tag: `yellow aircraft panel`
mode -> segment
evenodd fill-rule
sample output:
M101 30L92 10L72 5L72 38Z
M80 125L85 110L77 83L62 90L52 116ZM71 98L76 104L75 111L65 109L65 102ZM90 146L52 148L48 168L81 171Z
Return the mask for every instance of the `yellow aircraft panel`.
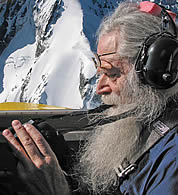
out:
M70 108L59 107L50 105L42 104L29 103L23 102L3 102L5 103L0 103L0 111L5 110L9 110L7 111L12 110L47 110L51 109L49 110L54 109L68 109Z

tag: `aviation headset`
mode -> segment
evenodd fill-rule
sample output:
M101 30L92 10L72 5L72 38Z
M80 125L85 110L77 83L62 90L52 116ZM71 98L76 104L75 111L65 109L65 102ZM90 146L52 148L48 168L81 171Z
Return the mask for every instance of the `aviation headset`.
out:
M165 8L160 6L162 9L161 13L162 19L162 28L161 32L156 33L152 34L146 38L141 47L138 53L135 63L135 69L139 77L143 83L148 84L153 87L157 89L167 89L175 85L178 80L178 40L176 40L177 35L176 26L172 18ZM173 33L169 32L171 26Z

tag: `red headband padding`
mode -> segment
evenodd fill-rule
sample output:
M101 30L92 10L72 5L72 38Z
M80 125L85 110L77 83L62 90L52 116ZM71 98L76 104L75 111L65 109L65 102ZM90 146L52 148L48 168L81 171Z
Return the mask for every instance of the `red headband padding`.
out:
M155 16L159 16L161 13L162 8L158 5L154 3L147 1L141 1L139 7L140 11L144 12L149 13ZM175 22L176 19L176 14L173 12L168 10L169 11L167 11Z

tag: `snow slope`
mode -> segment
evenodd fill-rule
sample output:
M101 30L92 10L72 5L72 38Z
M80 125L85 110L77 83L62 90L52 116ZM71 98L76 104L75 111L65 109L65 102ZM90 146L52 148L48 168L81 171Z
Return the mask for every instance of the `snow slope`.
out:
M33 14L33 18L28 18L21 29L17 32L15 36L4 51L0 57L0 61L5 63L4 69L3 88L0 97L0 102L9 101L7 102L15 101L19 101L39 103L45 103L58 106L74 108L83 108L83 104L81 91L79 90L80 84L80 79L81 73L86 80L94 76L95 70L91 60L92 52L91 52L89 43L83 32L83 14L80 2L76 0L68 0L57 2L62 5L63 9L59 17L54 24L51 24L51 29L47 31L46 27L49 21L51 11L56 1L42 1L42 2L29 7L28 14ZM37 55L38 45L40 41L41 35L45 31L46 40L40 45L44 51ZM38 6L38 11L32 11L32 7Z

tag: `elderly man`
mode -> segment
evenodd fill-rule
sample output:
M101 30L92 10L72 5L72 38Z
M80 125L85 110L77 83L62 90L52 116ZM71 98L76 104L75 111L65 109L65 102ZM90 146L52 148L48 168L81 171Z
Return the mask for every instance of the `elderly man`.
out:
M73 189L72 185L68 184L65 173L61 168L56 159L55 155L48 144L42 136L32 125L28 124L23 125L17 120L13 121L12 125L23 146L23 148L9 130L4 130L3 134L7 140L11 143L13 150L20 162L19 167L19 175L27 187L29 194L41 195L48 194L52 195L57 194L66 195L74 193L81 194L177 194L178 190L178 171L177 162L178 154L177 149L178 139L176 126L178 121L176 108L178 103L178 99L177 95L178 89L177 85L178 57L178 43L176 39L176 30L173 20L174 15L169 14L162 8L155 4L147 2L138 4L134 3L121 3L112 15L106 18L100 26L98 38L98 47L96 57L94 59L97 69L97 73L100 77L97 88L97 93L102 96L103 103L113 106L107 110L102 115L103 119L114 115L119 119L96 128L92 135L87 138L87 142L80 151L78 165L73 169L78 179L78 184L77 189Z

